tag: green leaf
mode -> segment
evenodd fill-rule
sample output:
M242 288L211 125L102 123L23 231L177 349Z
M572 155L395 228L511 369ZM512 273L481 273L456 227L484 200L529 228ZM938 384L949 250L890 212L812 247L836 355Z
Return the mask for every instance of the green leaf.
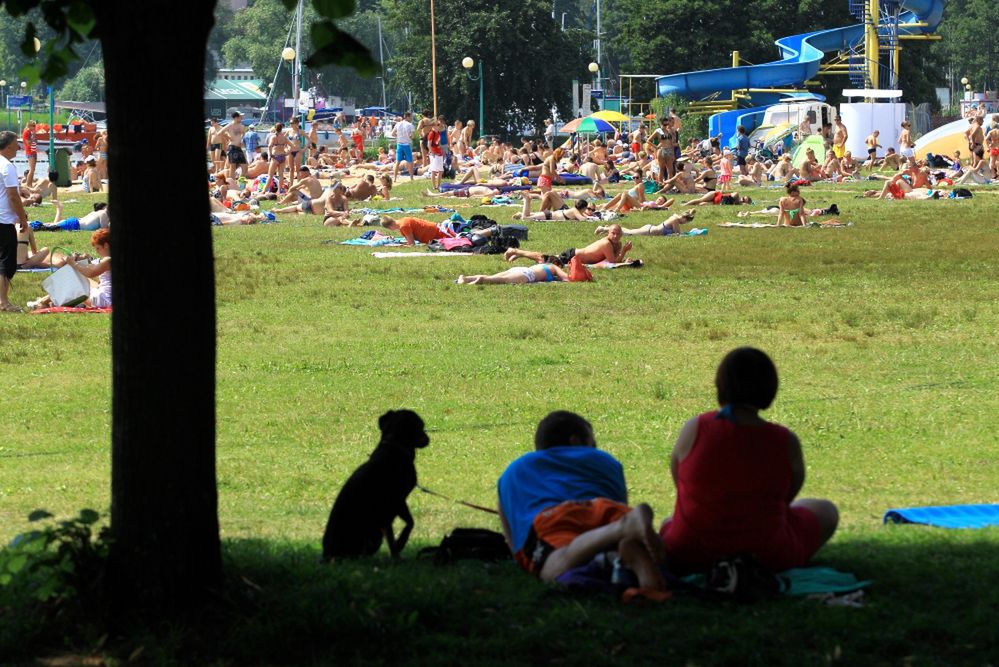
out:
M99 520L99 513L94 510L90 509L84 509L80 511L79 520L80 522L87 525L95 523Z
M22 16L40 4L40 0L6 0L6 7L9 14L14 17Z
M35 522L44 519L53 517L53 515L46 510L42 509L36 509L28 515L28 522Z
M379 72L379 64L374 61L366 47L350 35L340 30L332 23L328 21L321 21L313 25L311 33L312 41L315 51L306 61L306 65L311 68L316 68L331 64L353 68L361 75L369 77L373 76Z
M322 18L329 19L337 19L349 16L354 13L356 6L355 0L312 0L313 7Z
M0 586L8 585L13 579L12 575L5 573L0 573Z
M13 556L7 563L7 570L12 574L18 574L24 567L27 564L28 558L27 554L22 553Z
M34 64L23 65L18 71L18 74L21 79L27 83L29 88L36 86L41 79L40 68Z
M70 28L83 37L88 37L96 24L96 19L90 6L86 3L79 0L71 3L66 14L66 20Z

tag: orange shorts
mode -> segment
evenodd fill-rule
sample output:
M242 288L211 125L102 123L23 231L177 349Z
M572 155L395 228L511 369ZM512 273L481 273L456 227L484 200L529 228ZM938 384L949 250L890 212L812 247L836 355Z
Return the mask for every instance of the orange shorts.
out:
M515 558L522 568L533 574L539 574L549 555L555 550L570 544L577 536L594 529L615 522L631 511L630 507L622 503L604 498L597 498L592 500L582 501L568 501L541 511L535 518L524 547L515 554Z

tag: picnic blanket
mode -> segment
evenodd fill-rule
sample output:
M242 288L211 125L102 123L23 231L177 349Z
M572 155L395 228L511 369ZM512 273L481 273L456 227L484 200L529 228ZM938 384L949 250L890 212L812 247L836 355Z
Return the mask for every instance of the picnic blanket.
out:
M855 575L826 567L807 567L790 569L776 574L780 584L780 593L789 596L804 596L831 593L845 593L861 589L871 585L872 580L858 580ZM704 574L698 574L681 578L683 582L699 587L703 587L704 581Z
M371 256L381 259L387 259L409 257L444 257L467 256L474 256L476 253L464 252L424 252L420 251L414 252L390 251L384 252L373 252Z
M369 207L352 209L352 213L364 215L373 214L377 215L399 213L429 213L433 214L454 213L456 209L434 205L417 208L403 208L399 207L389 208L371 208Z
M340 242L341 245L347 245L373 247L398 246L405 245L406 241L405 237L394 237L376 233L372 235L365 234L360 237L350 239Z
M641 268L645 263L639 259L623 262L613 263L605 260L594 264L586 264L587 268L596 269L606 269L629 268Z
M471 187L481 185L476 183L442 183L439 191L444 192L466 190ZM515 191L530 190L532 186L528 185L514 185L494 186L484 185L484 187L489 187L504 193Z
M32 310L30 314L57 314L61 313L72 314L108 314L112 313L112 307L97 308L75 307L51 307Z
M779 228L785 226L772 223L763 223L727 222L717 223L718 227L733 228L746 228L750 229L769 228ZM845 223L837 221L828 221L824 222L818 221L814 221L804 226L787 227L792 229L803 228L839 228L852 227L854 223L850 222Z
M883 518L884 522L915 524L946 528L980 528L999 525L999 504L976 504L969 505L934 506L894 509L887 510Z

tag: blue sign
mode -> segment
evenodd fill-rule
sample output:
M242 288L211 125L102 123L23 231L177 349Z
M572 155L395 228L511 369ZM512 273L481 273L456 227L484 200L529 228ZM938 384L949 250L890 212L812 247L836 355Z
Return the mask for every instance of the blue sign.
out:
M7 109L31 109L33 101L31 96L19 96L9 95L7 98Z
M594 99L603 99L603 90L591 90L591 97Z

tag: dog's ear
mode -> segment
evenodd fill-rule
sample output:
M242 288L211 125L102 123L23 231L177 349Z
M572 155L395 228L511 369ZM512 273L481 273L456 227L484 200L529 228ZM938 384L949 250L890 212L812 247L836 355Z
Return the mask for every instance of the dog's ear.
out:
M389 424L397 412L390 410L380 417L378 421L379 429L384 432Z

